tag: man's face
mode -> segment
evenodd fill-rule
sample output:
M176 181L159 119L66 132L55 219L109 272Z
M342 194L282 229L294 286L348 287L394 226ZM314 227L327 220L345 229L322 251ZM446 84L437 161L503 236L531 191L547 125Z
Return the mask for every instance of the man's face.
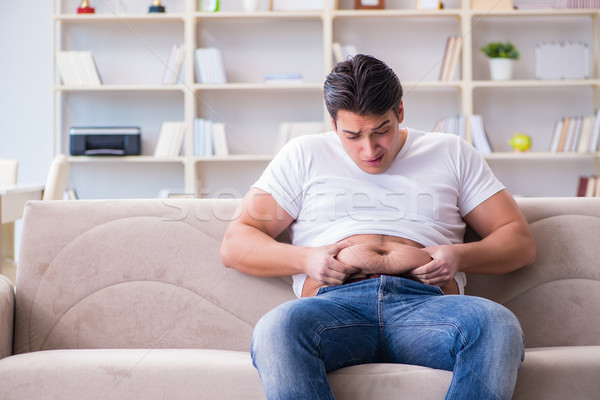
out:
M377 174L384 173L390 166L406 140L406 132L398 127L403 118L403 107L401 103L398 119L392 110L382 115L373 115L361 116L355 113L344 110L340 110L337 115L337 129L334 127L346 152L360 169L369 174Z

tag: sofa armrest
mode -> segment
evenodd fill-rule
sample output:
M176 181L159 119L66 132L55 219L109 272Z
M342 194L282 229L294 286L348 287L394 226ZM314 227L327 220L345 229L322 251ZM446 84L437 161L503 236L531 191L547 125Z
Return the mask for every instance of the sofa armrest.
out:
M0 275L0 359L12 355L13 339L14 317L15 298L14 287L10 279L3 275Z

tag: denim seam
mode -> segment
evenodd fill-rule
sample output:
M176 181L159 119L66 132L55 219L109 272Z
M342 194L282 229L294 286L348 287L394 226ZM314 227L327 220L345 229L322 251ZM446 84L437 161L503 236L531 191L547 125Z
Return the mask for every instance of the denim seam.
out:
M369 327L378 326L373 324L359 323L350 323L346 324L342 324L333 326L329 326L323 327L315 331L315 334L313 338L313 344L315 348L319 347L321 342L321 337L323 333L329 330L343 328L357 327L358 326Z

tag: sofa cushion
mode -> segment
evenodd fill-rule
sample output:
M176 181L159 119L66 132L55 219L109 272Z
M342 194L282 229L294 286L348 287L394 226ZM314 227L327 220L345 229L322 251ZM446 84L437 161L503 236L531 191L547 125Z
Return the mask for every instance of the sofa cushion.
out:
M279 304L294 297L288 278L258 279L221 266L219 253L220 241L237 203L233 201L178 200L133 200L58 202L31 202L26 206L20 263L17 274L15 353L57 349L131 348L208 348L248 351L254 325L262 315Z
M568 346L564 347L533 348L527 349L523 366L519 372L513 400L554 400L577 399L599 399L600 387L600 346Z
M37 399L76 400L93 398L104 399L142 399L146 400L179 399L265 399L258 373L252 365L249 353L217 350L181 349L104 349L100 350L63 350L41 351L13 356L0 360L0 375L2 379L0 398L7 400Z
M600 231L600 207L597 198L577 198L573 199L519 199L519 204L528 220L536 241L537 255L534 264L505 275L469 275L465 290L467 294L485 297L504 305L512 311L520 321L525 335L527 347L569 346L600 345L600 279L598 235Z

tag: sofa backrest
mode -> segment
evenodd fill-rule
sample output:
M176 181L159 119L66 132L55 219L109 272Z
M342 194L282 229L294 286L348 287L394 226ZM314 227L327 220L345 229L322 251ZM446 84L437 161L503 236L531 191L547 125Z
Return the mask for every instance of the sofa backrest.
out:
M576 345L600 345L600 198L521 198L517 201L535 236L537 255L534 264L505 275L469 275L465 292L470 294L489 298L506 306L518 317L524 330L527 347L565 346Z
M223 267L219 255L220 242L228 223L234 215L237 202L233 200L154 199L150 200L94 200L46 202L36 201L28 203L25 211L17 279L14 352L19 353L52 349L95 348L202 348L248 350L254 325L263 314L282 302L293 298L290 279L257 279Z
M219 254L220 242L229 221L234 217L239 200L218 200L169 199L165 200L102 200L31 202L26 207L17 277L14 353L53 349L88 348L203 348L249 350L253 326L264 313L283 302L294 298L289 278L254 278L221 266ZM546 199L517 199L532 229L537 243L537 258L534 264L504 276L469 275L466 293L492 299L505 305L517 315L524 329L528 347L572 345L600 345L600 198L550 198Z

